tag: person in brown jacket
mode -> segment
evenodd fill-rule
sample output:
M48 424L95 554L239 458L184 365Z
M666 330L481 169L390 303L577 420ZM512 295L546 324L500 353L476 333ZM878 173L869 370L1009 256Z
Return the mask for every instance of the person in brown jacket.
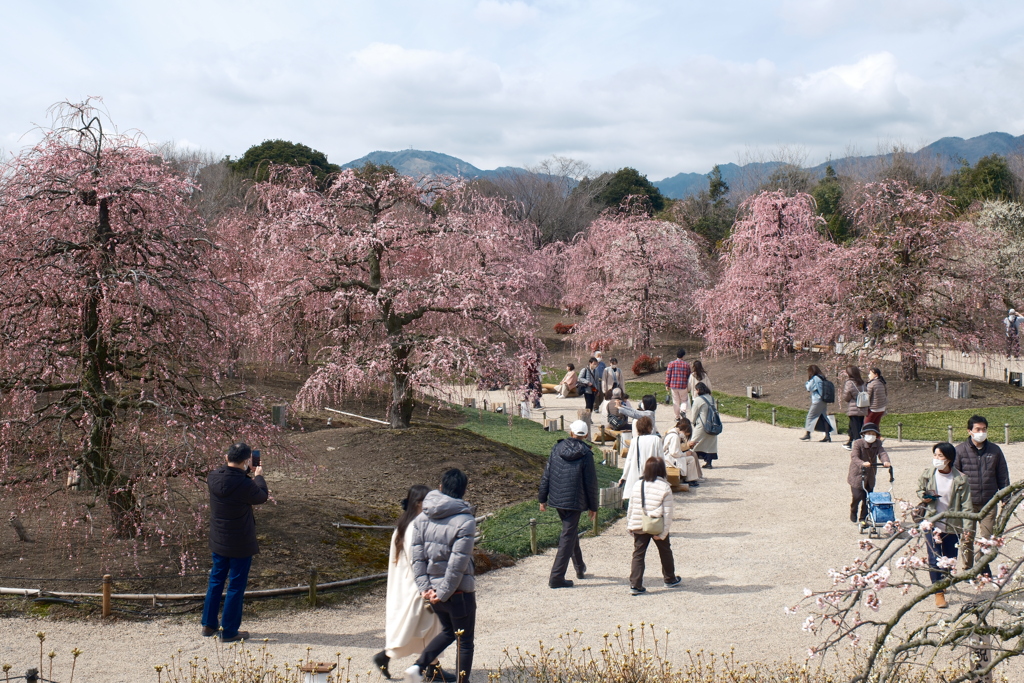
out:
M870 422L880 427L881 420L887 411L887 384L885 378L883 377L880 369L876 367L871 369L869 373L869 380L867 384L866 390L869 395L869 411L866 418L866 422Z
M860 369L856 366L851 365L846 368L846 378L840 398L840 404L846 404L846 413L849 419L849 437L843 447L851 451L853 442L859 438L861 429L868 411L867 407L858 407L857 400L859 393L865 391L865 384Z
M877 425L867 422L861 429L861 437L853 442L848 477L848 483L851 487L852 499L850 511L850 520L855 523L863 523L867 516L867 493L874 490L876 474L875 466L881 460L883 468L891 466L890 459L882 444Z

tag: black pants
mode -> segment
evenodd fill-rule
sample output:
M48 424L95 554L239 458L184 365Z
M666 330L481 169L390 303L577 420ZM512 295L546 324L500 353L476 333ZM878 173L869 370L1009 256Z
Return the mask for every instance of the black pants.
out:
M852 499L851 508L851 520L862 521L866 519L868 513L867 494L861 486L851 486ZM865 483L868 492L873 492L874 483ZM858 515L858 507L860 511Z
M674 559L669 538L659 539L652 535L638 532L632 532L634 539L634 550L632 556L630 575L630 584L632 588L639 588L643 587L646 553L650 543L653 540L658 550L662 568L663 579L667 582L673 581L675 577Z
M848 417L849 421L849 443L851 443L859 438L860 438L860 432L863 426L865 420L865 416L856 416L852 415Z
M442 626L442 632L433 639L421 654L416 663L422 671L428 665L438 659L445 649L458 639L459 641L458 652L455 669L459 674L459 683L467 683L473 663L476 608L475 593L455 593L447 601L436 603L432 607ZM456 636L456 631L463 631L461 636Z
M925 536L927 547L931 582L934 584L952 573L955 569L956 563L954 562L951 568L938 568L937 560L939 556L956 560L958 556L958 536L953 533L940 533L940 541L936 542L931 532Z
M559 539L558 547L549 577L549 584L564 581L570 558L577 572L583 569L584 564L579 542L578 529L579 522L582 511L562 509L556 509L562 522L562 529Z
M593 410L596 396L596 392L588 391L584 392L585 406L587 410Z

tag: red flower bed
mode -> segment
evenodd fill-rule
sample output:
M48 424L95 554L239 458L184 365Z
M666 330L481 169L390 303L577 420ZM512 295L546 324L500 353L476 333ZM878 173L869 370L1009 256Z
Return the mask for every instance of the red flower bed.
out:
M575 325L559 322L554 325L554 331L558 334L567 334L571 333L574 329Z

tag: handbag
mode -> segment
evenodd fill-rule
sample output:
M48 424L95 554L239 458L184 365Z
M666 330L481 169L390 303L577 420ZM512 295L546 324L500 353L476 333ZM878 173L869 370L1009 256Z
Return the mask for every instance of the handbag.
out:
M645 498L645 480L641 480L642 525L641 529L642 533L656 536L661 535L664 531L664 516L652 517L647 514Z

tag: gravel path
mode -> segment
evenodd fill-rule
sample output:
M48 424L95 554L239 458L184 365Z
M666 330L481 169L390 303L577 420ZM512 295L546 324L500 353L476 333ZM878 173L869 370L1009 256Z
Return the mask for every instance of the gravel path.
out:
M672 630L673 649L735 650L740 660L802 658L812 639L800 630L801 617L785 616L782 608L799 600L804 586L824 587L827 570L856 557L858 533L848 519L849 490L845 480L850 455L837 444L799 443L800 432L726 417L719 464L707 473L707 482L694 492L678 494L672 538L678 572L685 578L681 587L668 590L661 585L655 548L648 553L647 596L631 597L627 581L631 542L621 521L600 536L582 541L589 577L572 589L550 590L546 584L552 553L525 559L513 567L486 574L478 582L477 670L499 663L503 648L556 642L558 635L576 628L595 640L618 624L646 622ZM14 674L22 671L39 658L35 632L43 629L58 652L57 669L66 672L67 652L76 646L84 650L75 679L83 681L155 681L153 665L166 662L171 654L216 658L222 647L199 636L198 616L184 621L167 619L141 623L115 622L107 625L14 618L0 620L0 661L15 663ZM379 592L337 607L276 614L242 623L257 639L268 638L277 660L296 661L312 646L312 657L332 661L338 650L368 669L370 656L383 646L383 594ZM930 462L929 444L891 442L886 444L896 466L896 496L910 498L919 473ZM1005 447L1012 476L1024 475L1024 444ZM395 662L391 671L402 671L407 663Z

